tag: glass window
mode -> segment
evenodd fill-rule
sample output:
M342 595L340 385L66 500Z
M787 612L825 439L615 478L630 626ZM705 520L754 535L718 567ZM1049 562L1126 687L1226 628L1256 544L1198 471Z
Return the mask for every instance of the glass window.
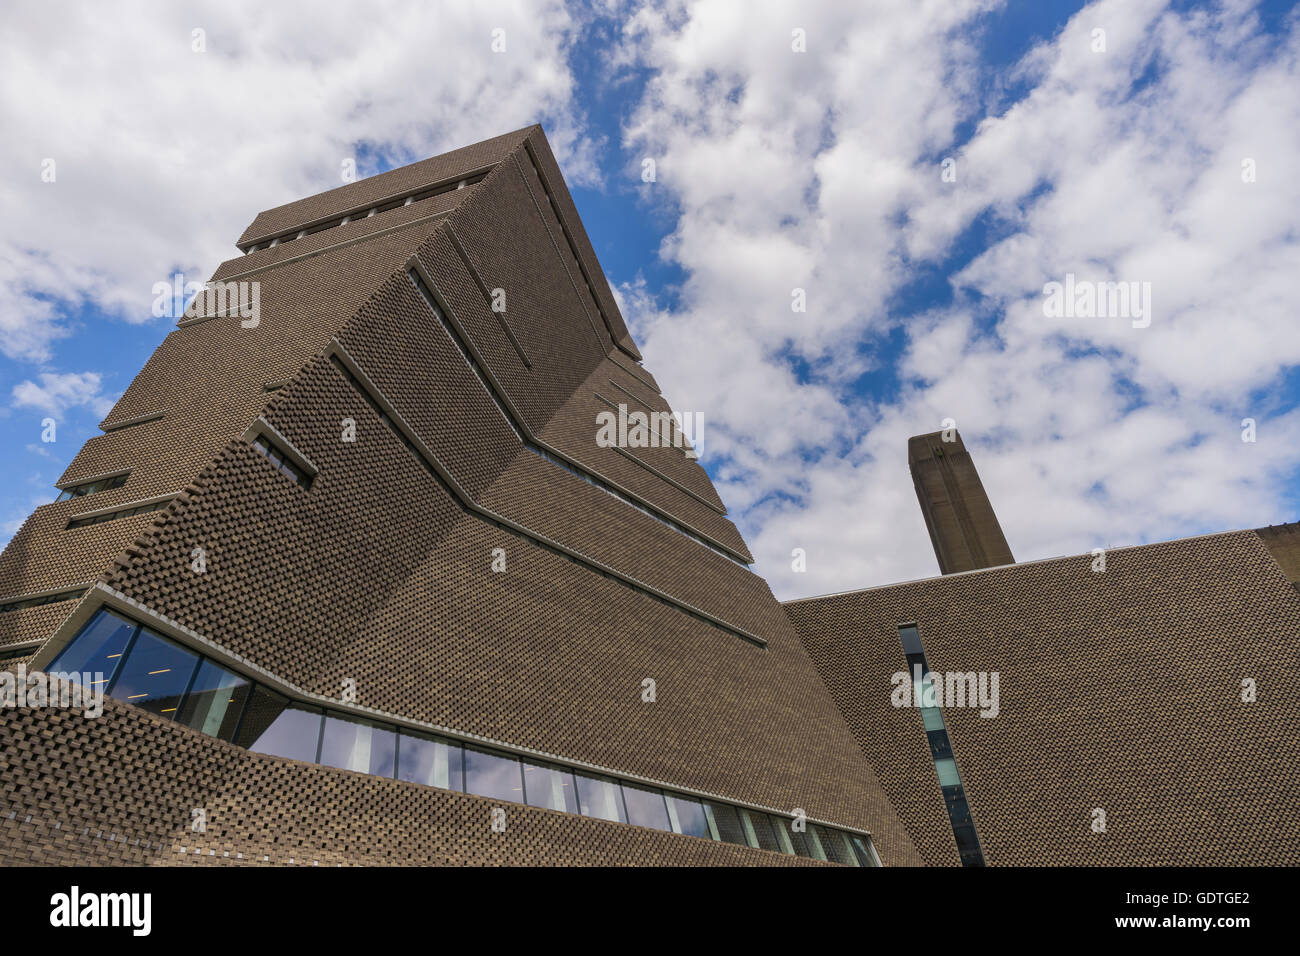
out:
M578 813L578 804L572 772L558 768L525 762L523 767L525 792L528 805L573 813Z
M668 794L667 799L668 810L673 831L677 833L710 839L714 838L706 816L703 804L697 801Z
M519 760L467 747L464 751L466 791L470 793L523 804L521 769Z
M105 609L100 609L45 669L49 673L86 673L90 675L87 686L107 688L136 629L135 624Z
M953 752L952 743L945 729L941 709L937 700L925 700L932 684L915 624L899 625L899 631L909 669L914 676L918 667L925 676L919 681L914 680L919 702L922 706L922 717L937 775L949 811L963 866L983 866L983 860L965 799ZM875 866L880 864L875 856Z
M828 861L845 865L856 866L858 865L852 849L848 842L847 837L842 831L834 830L819 826L812 827L816 832L821 846Z
M753 833L754 838L759 848L782 853L782 847L774 827L782 825L782 821L777 821L763 813L747 810L741 810L742 819L747 819L749 823L748 830Z
M395 770L397 733L394 728L328 714L324 723L319 762L325 765L392 778Z
M647 789L624 783L623 791L629 823L662 830L671 830L664 794L660 791Z
M199 661L197 655L143 627L132 644L111 685L110 694L113 698L129 702L168 719L174 719Z
M721 841L744 846L750 846L742 821L736 808L726 804L706 803L704 807L706 816L716 834L717 839Z
M205 659L201 664L177 719L185 725L200 730L204 733L228 741L232 739L245 702L251 690L250 681Z
M973 826L966 824L954 827L954 835L963 866L984 866L981 848Z
M315 763L318 751L322 714L318 711L290 703L287 699L261 686L257 686L249 700L238 733L236 743L254 752Z
M621 822L628 822L619 785L614 781L575 773L575 780L578 791L580 813L585 816Z
M956 786L960 786L961 781L956 766L955 761L951 758L935 759L935 766L941 787Z
M928 731L927 736L933 758L953 757L953 754L949 739L946 731Z
M815 858L812 848L805 832L795 831L787 822L786 826L787 834L790 840L792 849L797 856L808 858Z
M458 791L463 791L463 761L461 745L447 741L401 733L398 757L398 779L431 786Z
M905 655L919 655L923 653L923 648L920 639L918 629L915 624L906 624L898 627Z
M850 842L859 860L860 865L864 867L873 867L879 865L875 857L873 848L869 847L868 842L865 838L857 835L851 835Z

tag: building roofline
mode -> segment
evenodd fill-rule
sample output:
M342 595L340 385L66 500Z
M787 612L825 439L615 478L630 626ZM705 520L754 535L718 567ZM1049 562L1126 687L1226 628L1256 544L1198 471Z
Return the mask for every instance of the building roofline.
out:
M1077 553L1024 561L922 578L910 579L878 585L789 599L778 602L783 606L791 604L832 598L949 579L1082 558L1091 556L1091 552ZM1209 533L1159 541L1102 549L1109 553L1134 550L1156 546L1245 533L1254 533L1258 529L1244 528Z

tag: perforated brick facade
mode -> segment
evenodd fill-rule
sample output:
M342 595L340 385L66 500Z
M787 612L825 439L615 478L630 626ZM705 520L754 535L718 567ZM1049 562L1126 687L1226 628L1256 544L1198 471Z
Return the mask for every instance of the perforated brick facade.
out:
M96 582L215 654L262 671L299 693L333 701L355 682L357 708L724 800L867 832L887 865L921 861L768 585L744 565L751 556L702 467L680 448L600 447L595 415L620 403L662 412L669 407L630 338L540 128L534 127L260 214L238 242L248 254L219 266L214 279L261 283L261 320L250 326L231 315L181 320L65 474L63 483L129 469L122 488L39 508L0 558L0 589L10 596ZM235 754L156 718L114 710L110 721L144 766L152 749L180 747L177 781L201 765L180 804L164 793L132 797L128 785L108 796L137 806L75 806L94 790L68 787L63 815L131 821L146 843L178 843L176 807L207 795L241 826L239 841L284 843L334 799L390 801L393 826L412 833L408 816L481 822L476 798L409 791L272 758ZM686 846L693 840L516 807L532 846L511 858L489 837L432 825L404 862L746 862L746 848ZM97 729L6 712L16 799L39 804L45 775L67 782L74 769L59 753L110 745ZM34 650L33 664L47 663L86 612L107 593L94 586L83 599L13 613L0 623L0 642ZM358 862L389 859L394 843L310 832L315 859ZM310 465L309 488L285 477L250 441L261 428ZM158 497L159 512L69 529L72 517ZM6 830L5 858L39 860L48 835L30 826ZM35 720L59 722L60 745L39 743ZM255 789L228 789L225 778L260 779ZM641 699L645 679L658 687L653 704ZM506 570L491 569L500 548Z
M944 709L944 717L988 865L1296 865L1300 860L1299 656L1300 599L1255 532L1244 531L1108 552L1104 572L1096 572L1091 554L791 602L785 606L914 842L929 865L957 865L957 854L918 709L891 706L891 675L906 669L897 624L917 623L930 669L940 672L1000 672L1000 714L982 719L977 708ZM1255 702L1242 701L1246 677L1257 685ZM1094 832L1095 809L1105 811L1105 832Z
M61 486L127 472L122 486L38 508L0 556L0 666L45 666L104 601L182 644L296 700L739 806L868 833L885 865L956 864L956 849L918 711L890 706L891 675L905 666L897 625L917 622L932 669L1000 672L1001 716L944 710L987 863L1012 864L1296 863L1300 840L1296 548L1290 529L1244 532L1111 552L1106 573L1093 573L1090 556L1006 567L785 604L776 602L705 471L682 447L601 447L595 416L609 410L667 411L670 406L633 344L541 129L535 126L258 214L214 279L260 283L260 320L221 315L182 318L64 474ZM101 719L52 708L0 708L0 863L766 865L809 863L796 856L511 803L504 833L492 830L491 799L254 753L113 700ZM269 438L299 469L288 474L252 442ZM77 520L144 505L159 510L88 524ZM1242 679L1258 682L1258 700L1242 703ZM1107 811L1106 833L1092 831L1095 808ZM191 830L195 808L206 813L206 833Z

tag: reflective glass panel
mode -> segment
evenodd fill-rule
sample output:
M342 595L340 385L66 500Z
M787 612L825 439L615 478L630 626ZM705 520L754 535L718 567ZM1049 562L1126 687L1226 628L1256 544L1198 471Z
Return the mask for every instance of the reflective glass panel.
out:
M621 822L627 822L619 785L614 781L575 773L575 780L578 791L580 813L585 816Z
M86 673L90 675L86 685L106 690L127 646L136 628L135 624L101 608L45 669L47 673Z
M246 711L241 721L236 742L254 752L311 762L316 762L322 716L320 712L289 703L287 699L261 686L257 686L246 707Z
M558 768L525 762L523 767L525 790L528 805L573 813L578 813L578 804L572 772Z
M466 791L470 793L523 804L520 760L466 747L464 751Z
M387 777L394 776L397 735L395 729L362 721L331 715L325 718L319 763L329 766Z
M459 744L434 738L429 738L402 733L400 737L398 768L398 779L458 791L463 791L463 764L462 749Z
M951 758L943 758L935 761L935 766L938 776L940 787L955 786L959 786L961 782L956 766L955 761Z
M226 741L231 740L246 700L251 690L250 681L205 659L202 663L178 716L179 722Z
M197 655L147 629L141 629L118 670L111 686L110 694L113 698L129 702L168 719L174 719L198 662Z
M665 798L662 792L624 784L623 789L629 823L662 830L671 830Z
M667 801L674 832L709 839L713 838L705 813L703 804L697 801L668 794Z

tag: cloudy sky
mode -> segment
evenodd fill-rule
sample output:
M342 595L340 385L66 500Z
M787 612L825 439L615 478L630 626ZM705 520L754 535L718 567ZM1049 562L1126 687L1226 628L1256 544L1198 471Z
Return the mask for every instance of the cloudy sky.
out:
M55 493L52 484L172 324L151 316L152 285L178 271L206 279L258 210L337 185L347 157L366 175L538 121L543 123L646 360L675 408L704 415L703 460L778 596L802 596L937 574L906 466L906 437L956 422L971 449L1019 561L1296 519L1300 494L1300 16L1292 3L1020 0L879 0L844 2L373 3L365 12L315 3L85 4L75 17L47 2L9 3L0 40L0 212L0 539ZM1048 317L1043 288L1071 274L1080 282L1133 282L1150 291L1148 316ZM44 417L58 421L57 442L40 440ZM807 551L807 572L791 570L791 549Z

